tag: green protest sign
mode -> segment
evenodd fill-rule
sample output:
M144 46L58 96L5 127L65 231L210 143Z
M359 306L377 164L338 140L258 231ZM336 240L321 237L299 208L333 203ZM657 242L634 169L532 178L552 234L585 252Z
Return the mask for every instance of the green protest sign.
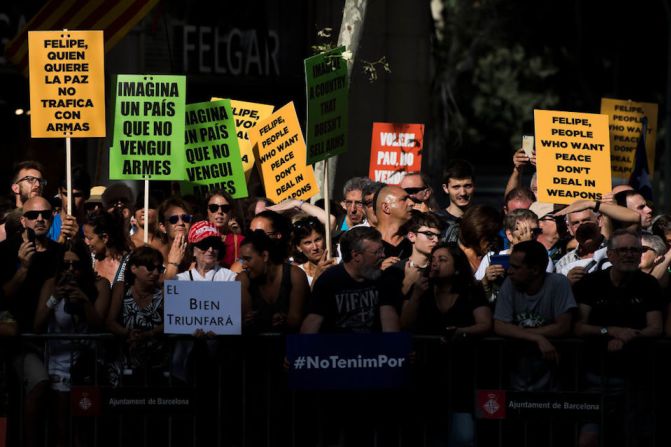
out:
M245 198L248 194L244 170L240 152L230 99L207 102L186 105L185 134L185 148L187 181L182 188L182 192L192 192L198 195L202 195L209 190L220 189L226 191L234 198Z
M345 47L340 47L306 59L305 64L308 115L307 128L307 164L313 164L317 162L345 152L347 148L348 110L348 90L347 67L346 61L341 57Z
M113 145L110 151L110 179L141 180L182 180L186 177L184 146L184 121L186 90L186 76L142 75L118 75L113 89L114 95L114 132Z

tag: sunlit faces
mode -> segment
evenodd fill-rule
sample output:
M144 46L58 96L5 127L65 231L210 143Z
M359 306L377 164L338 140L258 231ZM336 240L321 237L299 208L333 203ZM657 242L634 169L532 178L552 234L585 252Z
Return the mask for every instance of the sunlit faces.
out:
M558 232L557 225L554 216L548 215L539 219L539 226L542 230L542 234L538 238L539 241L544 243L547 249L557 243L560 237Z
M251 244L243 244L240 248L240 260L242 267L247 273L252 280L266 274L267 270L267 263L270 255L265 251L261 253L256 252Z
M641 217L641 226L645 228L649 227L652 223L653 214L651 208L647 204L646 200L642 195L638 194L634 194L626 198L627 208L636 211Z
M581 224L589 222L594 223L598 225L598 220L597 216L593 211L589 210L586 210L578 212L567 214L567 223L568 229L571 235L575 236L575 232Z
M323 235L314 230L312 230L311 234L307 237L301 239L298 245L300 252L304 254L311 263L316 264L318 263L324 252L324 239Z
M210 198L207 205L207 211L208 221L221 230L221 229L226 228L231 216L231 205L225 197L219 195L215 195Z
M362 190L352 190L345 195L345 199L341 203L343 207L347 212L347 216L351 225L357 225L362 223L365 216L363 205Z
M30 198L42 195L43 188L46 183L43 179L40 171L33 169L21 169L18 174L16 182L12 186L12 190L14 194L19 196L21 203L25 203Z
M25 201L23 209L23 215L21 218L21 223L23 227L32 229L37 237L45 236L49 229L51 224L52 212L52 208L48 201L41 197L35 197Z
M458 179L449 178L447 185L443 184L443 189L446 194L448 194L450 202L461 208L467 207L471 202L474 190L474 184L472 178Z
M421 226L417 231L408 233L407 237L414 246L414 249L423 254L428 256L438 242L440 237L440 231L436 228L432 228L424 226Z
M157 214L157 210L150 207L148 211L149 219L148 226L151 232L155 228L156 224ZM144 216L145 218L144 208L140 208L135 211L134 216L137 222L138 227L144 228Z
M386 207L386 212L396 219L403 221L407 221L411 216L411 212L414 204L410 198L409 194L399 187L396 186L388 187L389 188L384 200L383 207Z
M515 198L507 202L505 211L508 214L515 210L520 209L529 209L532 203L532 201L526 198Z
M505 230L506 238L512 242L513 240L517 241L521 240L521 236L528 231L533 232L539 228L539 223L534 219L521 219L516 221L516 227L513 231ZM536 239L536 235L531 236L531 239Z
M377 217L374 209L373 202L375 194L371 193L372 194L365 195L363 199L363 205L367 221L371 226L377 226Z
M399 186L405 190L409 194L415 209L422 210L422 204L428 200L431 194L431 189L423 182L421 175L415 175L407 175L403 177Z
M655 267L658 256L653 247L646 241L642 241L641 249L642 249L641 259L639 267L644 272L648 273Z
M265 232L267 236L273 239L281 239L282 235L274 229L272 223L269 219L262 217L255 217L250 224L250 231L261 230Z
M433 253L431 260L429 275L430 278L446 278L454 276L455 272L455 261L447 248L440 248Z
M186 237L187 234L190 227L192 217L182 207L174 206L167 209L165 213L165 218L161 225L163 231L167 234L170 239L174 239L176 235L181 233Z
M106 255L106 249L107 235L98 235L94 230L93 226L88 224L84 224L83 228L84 234L84 240L86 244L89 248L91 252L97 259L103 259Z
M205 239L194 245L193 250L194 257L199 268L213 269L218 262L220 250L222 249L221 240L218 238L211 237Z

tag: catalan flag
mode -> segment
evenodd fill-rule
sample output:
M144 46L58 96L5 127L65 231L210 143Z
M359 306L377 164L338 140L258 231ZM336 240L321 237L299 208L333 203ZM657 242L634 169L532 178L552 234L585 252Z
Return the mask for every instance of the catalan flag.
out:
M28 31L69 29L74 30L104 30L105 52L109 51L117 43L157 4L159 0L49 0L26 25L6 46L5 55L24 75L28 76Z

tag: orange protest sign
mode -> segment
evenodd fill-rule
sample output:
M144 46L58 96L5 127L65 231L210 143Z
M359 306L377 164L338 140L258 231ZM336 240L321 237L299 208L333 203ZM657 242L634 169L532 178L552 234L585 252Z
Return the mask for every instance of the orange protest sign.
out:
M369 177L373 180L393 185L399 184L405 174L409 172L421 171L421 157L422 153L424 124L377 123L373 123Z
M249 136L249 129L255 126L261 120L267 117L273 112L274 106L264 104L240 101L231 99L230 102L234 118L237 137L240 149L240 153L244 172L247 177L253 167L255 160L251 142ZM221 100L223 98L212 97L211 101Z
M600 200L603 194L608 193L611 189L610 148L608 129L608 117L604 115L542 110L534 110L534 117L538 181L538 201L543 202L561 204L569 204L579 199Z
M30 95L31 119L31 134L33 138L106 137L105 115L103 31L31 31L28 36L29 45Z
M306 200L318 193L319 190L312 167L306 164L306 146L298 120L293 102L290 102L265 119L258 122L256 126L248 130L255 149L259 168L264 184L267 197L277 203L283 200L290 199Z
M648 171L652 177L654 170L658 105L653 103L636 102L625 100L602 98L601 103L601 114L608 115L611 146L611 164L613 177L626 181L629 179L633 170L637 146L641 137L642 120L646 116L648 120L647 131L645 143L648 162Z

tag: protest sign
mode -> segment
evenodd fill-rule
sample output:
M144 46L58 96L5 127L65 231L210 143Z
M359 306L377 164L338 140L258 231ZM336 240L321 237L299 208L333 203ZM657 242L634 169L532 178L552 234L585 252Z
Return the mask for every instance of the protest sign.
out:
M28 35L29 47L31 133L33 138L93 137L106 137L105 116L104 65L103 31L30 31Z
M602 396L597 393L559 392L520 392L501 390L476 390L476 416L480 419L543 419L547 420L560 419L578 420L591 418L599 421L603 408Z
M579 199L601 200L602 195L611 191L610 146L608 131L608 117L604 115L542 110L534 110L538 185L538 201L557 204L569 204Z
M240 154L231 107L229 99L217 101L192 104L186 105L185 133L185 150L187 182L182 192L192 192L203 197L208 190L223 190L229 193L234 198L247 198L247 186Z
M317 162L345 152L347 148L348 114L348 92L347 63L342 57L345 47L343 46L305 59L305 66L307 97L307 126L306 135L308 148L307 153L307 164L313 164Z
M255 146L257 160L267 197L277 203L287 199L295 199L306 200L318 193L318 188L312 167L306 164L306 149L293 102L291 102L281 108L270 116L263 120L250 130L251 141Z
M391 388L403 386L407 382L410 369L408 358L412 347L409 333L394 333L348 334L308 334L287 336L286 354L289 365L289 387L296 389L354 389Z
M196 330L201 329L205 332L210 331L218 335L241 334L241 295L240 282L234 281L185 281L169 280L164 282L164 332L168 334L193 334Z
M421 157L422 153L424 124L373 123L369 177L373 180L393 185L398 185L407 172L421 171Z
M235 122L235 127L237 135L241 158L245 175L248 178L255 160L249 135L249 130L257 124L259 120L264 119L273 112L274 106L270 105L234 100L231 98L230 103ZM210 101L216 101L222 99L214 97Z
M186 86L186 76L146 75L118 75L114 88L114 132L113 145L110 151L110 179L138 180L142 179L161 180L182 180L186 178L184 145L185 141L184 125Z
M654 169L658 108L657 104L605 98L601 99L601 114L608 115L611 147L611 162L612 176L625 182L629 180L634 167L635 156L642 129L642 119L647 116L647 133L645 142L648 165L648 171L652 177Z

